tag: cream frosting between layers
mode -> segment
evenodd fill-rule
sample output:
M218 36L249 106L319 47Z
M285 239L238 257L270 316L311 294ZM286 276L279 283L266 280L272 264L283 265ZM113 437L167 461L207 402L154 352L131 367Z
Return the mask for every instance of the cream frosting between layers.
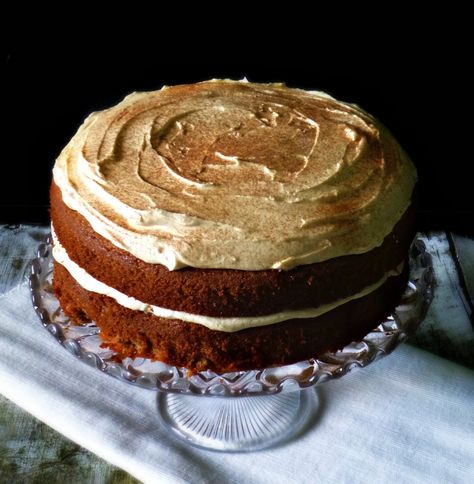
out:
M381 124L357 107L337 101L323 93L302 91L275 84L257 84L235 81L209 81L200 84L168 87L150 93L134 93L113 108L90 115L58 158L54 170L54 179L67 206L83 215L95 231L123 250L148 263L159 263L172 270L187 266L202 268L225 268L246 270L287 269L344 255L364 253L380 245L410 205L416 174L414 167L395 140Z
M60 243L53 230L53 256L55 261L62 264L80 286L89 291L113 298L118 304L129 309L146 312L162 318L179 320L199 324L216 331L233 332L249 328L268 325L294 319L314 318L350 301L367 295L379 288L389 277L401 274L404 266L404 262L394 269L388 272L378 281L352 296L340 299L332 303L322 305L316 308L308 308L297 310L289 310L263 316L247 317L214 317L173 310L145 303L126 295L119 291L98 280L89 274L75 262L71 260L65 249Z

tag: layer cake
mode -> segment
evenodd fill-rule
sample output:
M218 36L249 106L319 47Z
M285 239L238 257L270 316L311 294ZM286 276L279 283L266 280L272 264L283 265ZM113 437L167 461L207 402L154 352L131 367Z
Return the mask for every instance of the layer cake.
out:
M356 106L343 103L323 93L292 89L283 85L214 80L195 84L166 87L158 91L131 94L115 107L90 115L57 159L51 189L51 213L54 241L54 288L63 309L77 324L92 318L100 328L104 344L125 356L142 356L198 371L208 369L222 372L286 364L310 358L362 338L392 310L400 298L407 281L407 252L415 231L415 212L412 202L416 181L416 169L397 142L381 123Z

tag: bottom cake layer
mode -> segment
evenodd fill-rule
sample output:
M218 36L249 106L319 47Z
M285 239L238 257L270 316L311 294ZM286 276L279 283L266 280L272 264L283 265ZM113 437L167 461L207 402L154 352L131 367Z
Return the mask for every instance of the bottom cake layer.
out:
M92 319L102 329L100 334L105 346L109 347L123 356L150 358L195 371L212 370L220 373L288 364L316 357L327 351L337 350L352 342L360 339L380 323L397 304L406 285L408 274L407 268L398 276L389 277L378 289L363 297L353 300L315 318L295 319L276 324L247 329L231 333L211 330L201 325L178 320L161 318L149 313L128 309L109 297L89 291L80 286L62 265L54 262L54 290L65 313L77 324Z

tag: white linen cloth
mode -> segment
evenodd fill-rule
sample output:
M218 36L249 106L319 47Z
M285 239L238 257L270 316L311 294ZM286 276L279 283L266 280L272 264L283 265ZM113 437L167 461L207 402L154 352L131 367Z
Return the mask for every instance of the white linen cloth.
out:
M311 427L302 435L288 443L271 449L249 453L219 453L195 448L177 440L161 425L157 417L156 392L130 386L82 363L62 348L42 326L32 307L27 286L23 284L0 297L0 393L69 438L145 482L226 483L391 483L437 482L452 483L474 482L474 372L411 346L401 345L389 356L342 378L317 387L321 407Z

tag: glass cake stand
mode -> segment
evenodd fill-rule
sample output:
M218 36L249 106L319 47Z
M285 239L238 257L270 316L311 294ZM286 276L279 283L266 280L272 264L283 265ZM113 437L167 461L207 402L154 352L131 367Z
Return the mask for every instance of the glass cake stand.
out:
M300 433L317 412L317 393L308 389L329 380L342 377L354 368L364 367L389 353L417 327L425 315L433 296L434 276L431 257L421 239L415 239L410 250L410 279L399 304L391 315L361 341L352 343L340 351L325 354L321 357L286 366L218 374L208 370L191 375L188 370L141 358L125 358L120 360L114 352L100 344L99 329L93 321L80 325L72 324L60 307L52 289L52 270L51 237L41 244L32 263L30 286L33 305L43 325L58 341L62 346L82 361L120 380L144 389L158 390L158 413L163 423L177 436L192 444L209 449L225 451L245 451L261 449L283 442Z

